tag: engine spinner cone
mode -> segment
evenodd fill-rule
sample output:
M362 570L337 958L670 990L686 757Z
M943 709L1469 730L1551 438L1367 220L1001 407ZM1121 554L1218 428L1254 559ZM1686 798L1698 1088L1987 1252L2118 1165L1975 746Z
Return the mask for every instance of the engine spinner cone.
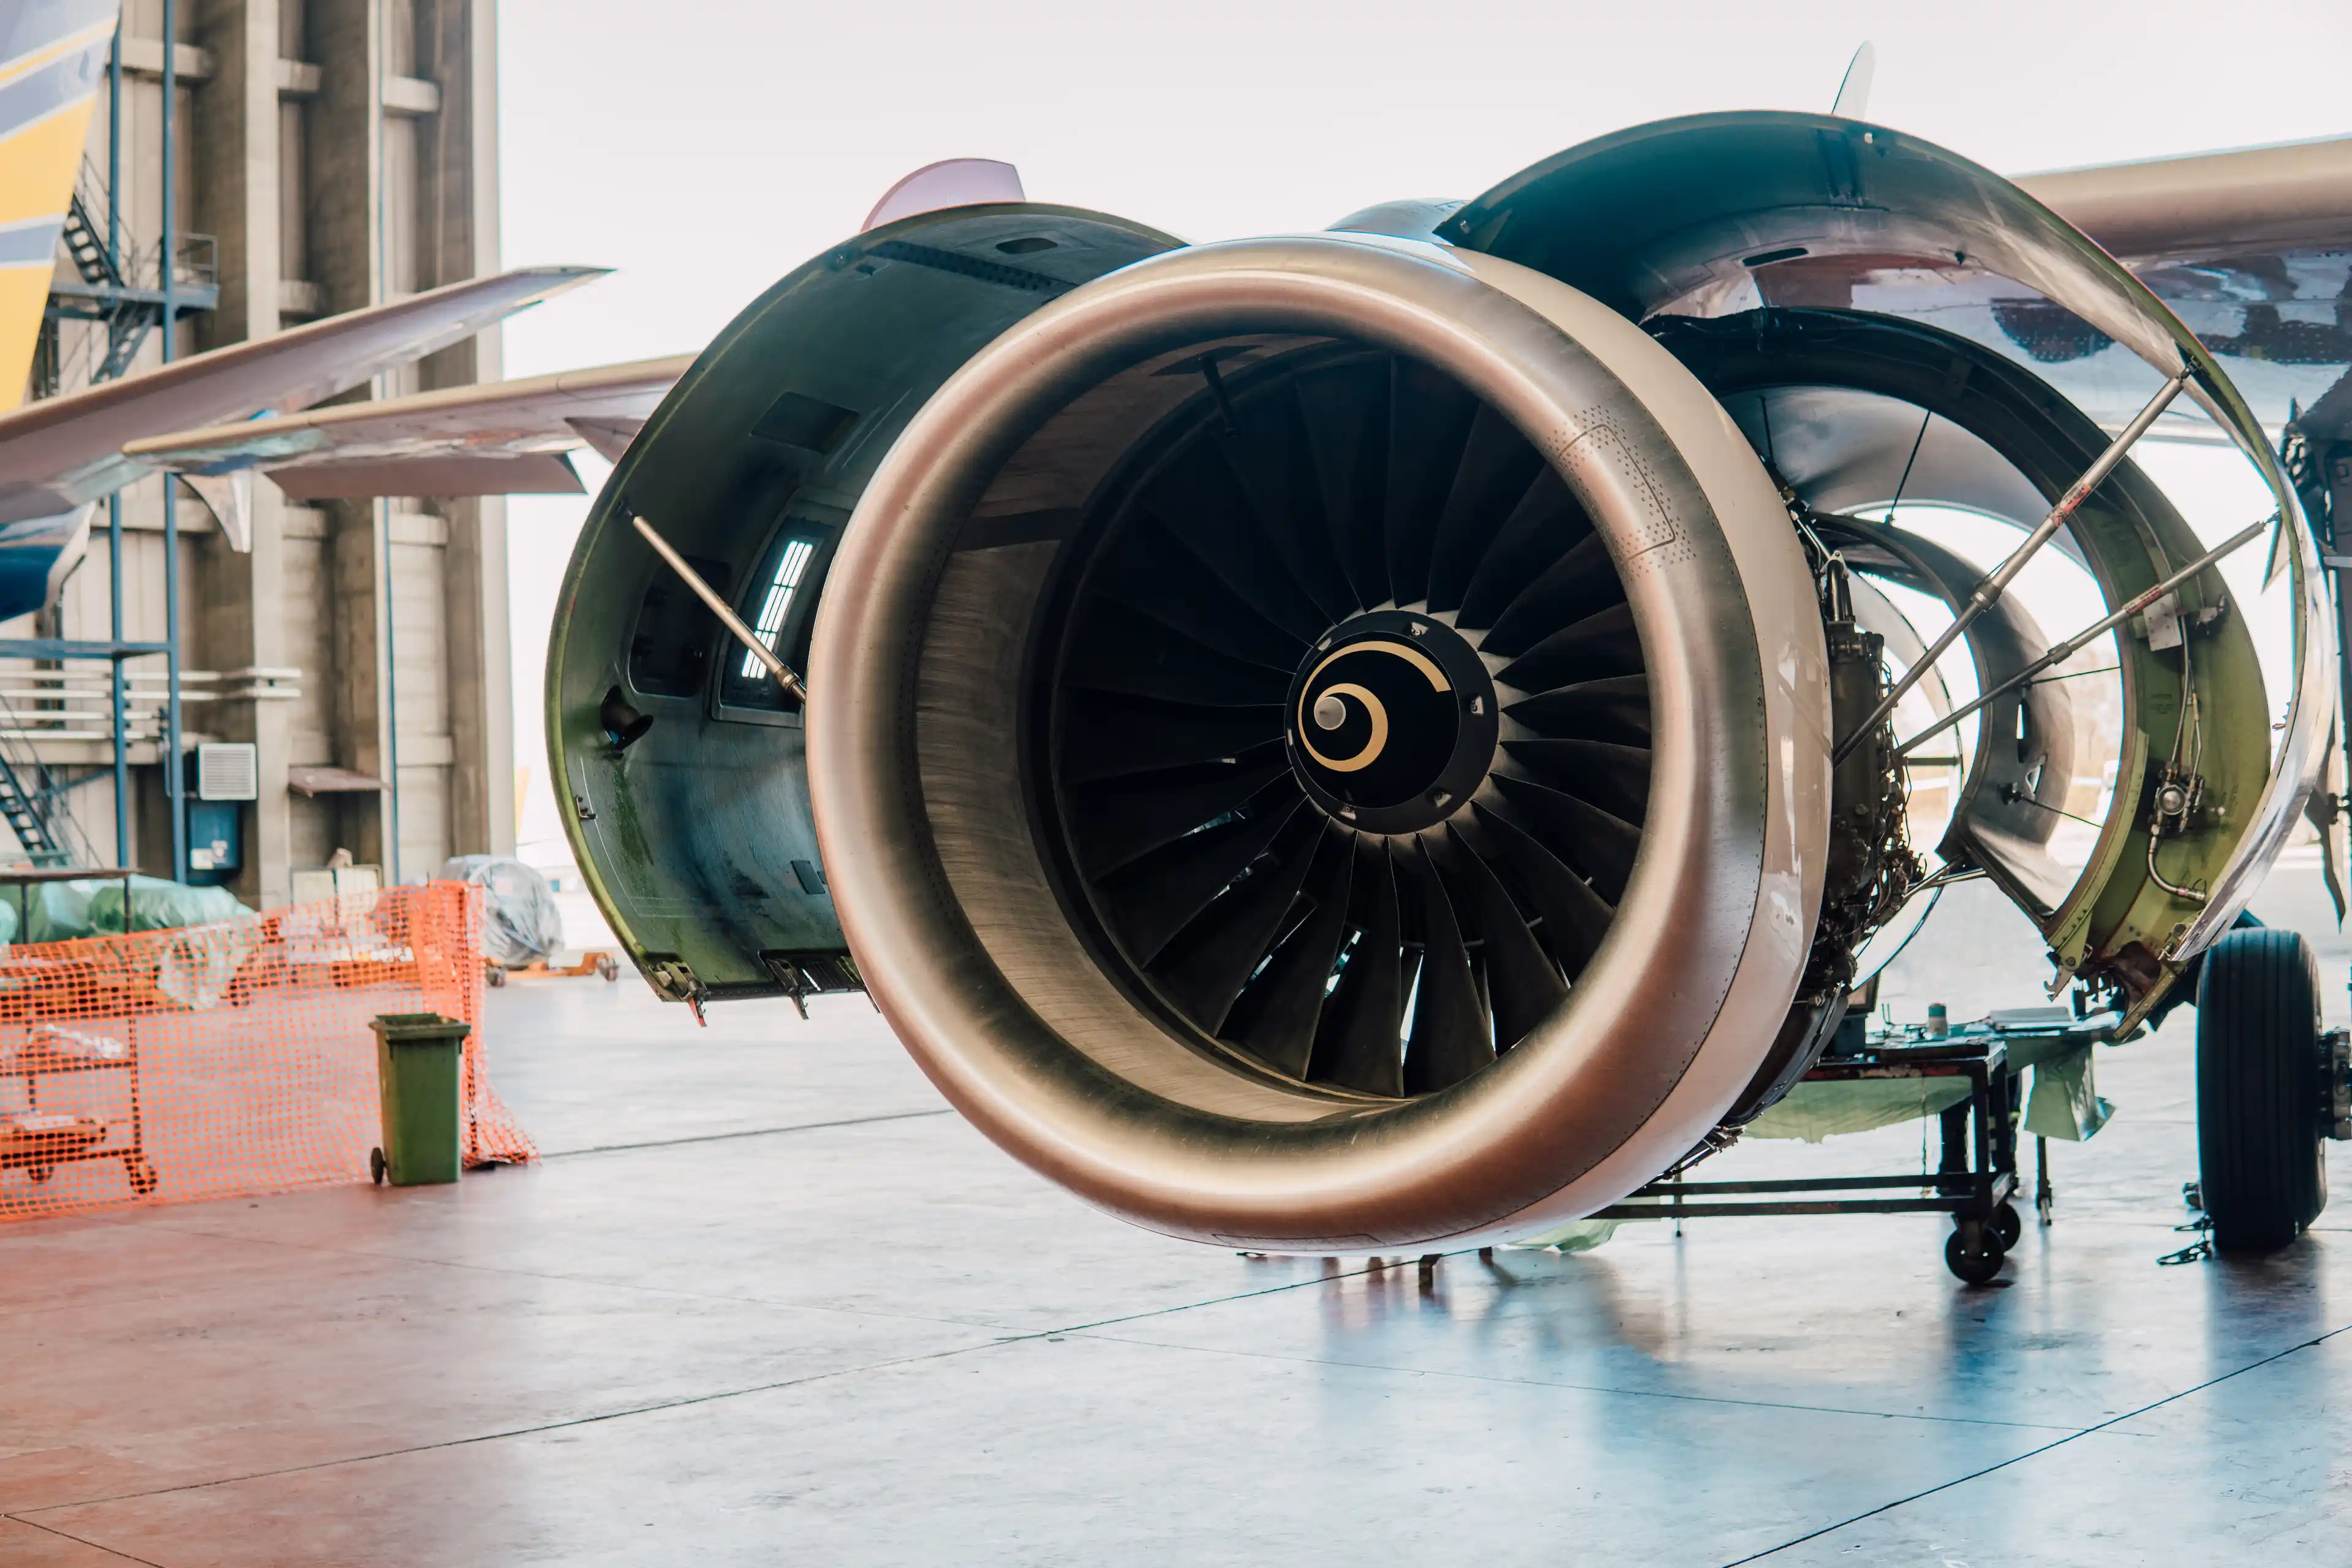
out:
M1387 609L1352 616L1319 640L1301 662L1286 700L1285 735L1291 766L1307 795L1328 815L1361 832L1408 835L1436 825L1456 812L1493 763L1498 735L1496 693L1487 669L1467 641L1443 622L1424 614Z

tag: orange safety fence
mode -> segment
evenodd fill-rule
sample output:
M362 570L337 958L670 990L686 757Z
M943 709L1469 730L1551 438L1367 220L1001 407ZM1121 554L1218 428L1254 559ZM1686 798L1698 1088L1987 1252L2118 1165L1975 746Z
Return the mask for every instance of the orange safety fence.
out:
M373 1016L385 1014L434 1012L474 1026L463 1047L463 1124L467 1166L530 1160L537 1150L488 1084L480 1032L484 977L481 889L444 881L358 895L197 927L0 949L0 1222L132 1203L184 1202L369 1179L369 1152L382 1142Z

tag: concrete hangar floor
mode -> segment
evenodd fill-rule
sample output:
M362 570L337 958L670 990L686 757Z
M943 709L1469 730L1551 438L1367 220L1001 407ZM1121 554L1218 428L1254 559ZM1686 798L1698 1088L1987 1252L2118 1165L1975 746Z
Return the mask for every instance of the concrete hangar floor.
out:
M1596 1252L1449 1256L1434 1270L1245 1258L1160 1239L1097 1215L1011 1163L946 1110L859 998L820 998L806 1026L780 1005L715 1008L707 1034L628 981L518 984L488 997L494 1072L549 1158L443 1188L348 1188L13 1226L0 1234L0 1562L11 1566L511 1563L1423 1563L2017 1564L2352 1562L2352 1201L2273 1259L2166 1268L2195 1154L2187 1010L2156 1039L2101 1056L2099 1084L2118 1115L2090 1146L2055 1151L2055 1226L2029 1230L1999 1289L1966 1289L1944 1270L1940 1218L1743 1219L1629 1226ZM1889 986L1900 1017L2038 1001L2039 958L2024 922L1980 887L1962 887ZM1821 1146L1743 1146L1723 1174L1903 1168L1920 1140L1907 1126ZM2347 957L2311 867L2289 858L2255 908L2317 942L2338 1019Z

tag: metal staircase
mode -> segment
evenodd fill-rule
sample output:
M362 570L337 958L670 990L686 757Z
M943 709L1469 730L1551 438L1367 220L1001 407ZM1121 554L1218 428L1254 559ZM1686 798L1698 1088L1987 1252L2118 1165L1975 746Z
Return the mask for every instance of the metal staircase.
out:
M0 696L0 821L5 821L33 867L59 867L97 863L87 838L74 820L66 795L72 781L61 780L40 757L26 735L25 720L5 696Z
M92 172L86 160L65 216L63 239L79 273L88 284L121 286L125 281L110 257L103 233L104 223L92 214L93 200L103 201L103 195L96 193L91 182Z
M54 281L45 316L47 353L39 368L42 395L54 395L68 378L58 353L58 325L69 320L104 324L103 353L92 342L86 380L94 383L113 379L127 372L163 316L164 268L172 268L173 308L180 316L214 308L218 298L214 240L209 235L182 234L175 237L175 257L165 258L158 247L126 249L119 224L114 246L108 241L111 208L103 174L85 157L64 221L63 242L77 276Z
M0 750L0 820L5 820L25 851L31 865L41 868L69 866L78 858L59 840L38 795L27 793L15 763Z

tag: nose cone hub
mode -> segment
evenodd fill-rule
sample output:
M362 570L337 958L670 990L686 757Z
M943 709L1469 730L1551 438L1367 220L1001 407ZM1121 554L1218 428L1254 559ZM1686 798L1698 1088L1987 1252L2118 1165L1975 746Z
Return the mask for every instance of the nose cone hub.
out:
M1351 617L1318 643L1302 662L1289 693L1285 733L1293 770L1308 795L1326 813L1360 830L1384 834L1411 833L1433 826L1456 812L1493 763L1498 731L1494 686L1484 664L1466 640L1439 620L1407 611L1380 611Z

